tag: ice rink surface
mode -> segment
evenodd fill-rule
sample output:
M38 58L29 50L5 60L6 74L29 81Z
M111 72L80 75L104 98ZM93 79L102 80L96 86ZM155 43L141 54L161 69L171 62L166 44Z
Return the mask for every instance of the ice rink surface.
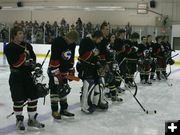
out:
M165 135L165 121L170 120L180 120L180 65L173 65L172 68L172 72L170 76L168 81L157 81L153 82L152 86L144 86L139 83L139 75L137 75L136 80L138 86L138 90L137 97L139 100L147 110L157 110L157 114L145 114L137 103L132 96L128 90L121 96L124 100L123 103L115 103L109 102L109 109L105 112L98 111L90 115L85 114L80 111L80 90L83 82L69 82L72 89L68 97L69 110L76 114L74 119L67 119L63 118L60 122L55 122L51 116L50 103L49 94L46 98L46 102L43 106L43 99L39 99L38 107L38 111L39 115L38 119L46 125L45 130L41 131L27 131L23 134L30 135ZM9 74L9 68L7 64L3 64L2 56L0 56L0 122L0 135L16 135L18 134L15 129L15 119L14 115L7 119L6 116L12 112L12 104L8 82ZM43 66L45 78L44 82L47 84L48 80L46 72L49 59L48 58L44 66ZM27 118L26 107L24 107L25 123L27 123ZM37 61L42 62L44 58L38 58ZM173 83L173 86L169 86L169 84Z

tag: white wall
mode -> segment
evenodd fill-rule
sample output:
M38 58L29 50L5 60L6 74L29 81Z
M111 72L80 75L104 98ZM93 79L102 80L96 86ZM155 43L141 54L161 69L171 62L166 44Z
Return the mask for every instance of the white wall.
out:
M32 44L34 52L37 54L44 54L44 55L49 51L47 50L51 49L51 45L47 44L46 45L42 44ZM3 52L3 43L0 43L0 53ZM75 56L78 56L79 55L78 51L79 47L78 45L76 48Z
M173 45L173 38L176 37L180 37L180 25L172 25L172 32L171 36L172 34L171 41L171 45Z
M172 25L172 37L180 37L180 25Z

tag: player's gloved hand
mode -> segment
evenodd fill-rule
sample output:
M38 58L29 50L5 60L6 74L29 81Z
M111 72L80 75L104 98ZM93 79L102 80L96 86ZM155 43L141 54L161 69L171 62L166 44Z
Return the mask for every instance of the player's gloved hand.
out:
M138 59L138 64L143 64L143 60L142 59Z
M29 59L24 62L24 66L28 67L30 70L34 70L36 66L35 60L34 62L33 59Z
M138 51L138 47L134 46L133 45L132 50L133 52L137 52Z
M95 47L92 51L94 55L95 56L99 55L99 50L96 48Z
M35 71L34 74L36 77L41 77L43 73L42 69L42 65L40 63L36 63L36 66L34 70Z
M54 78L54 84L58 85L63 83L63 77L59 69L60 68L56 68L56 69L51 70L51 72Z
M36 63L36 67L42 68L41 67L43 66L39 63Z
M113 63L112 68L113 71L119 71L119 65L117 63Z

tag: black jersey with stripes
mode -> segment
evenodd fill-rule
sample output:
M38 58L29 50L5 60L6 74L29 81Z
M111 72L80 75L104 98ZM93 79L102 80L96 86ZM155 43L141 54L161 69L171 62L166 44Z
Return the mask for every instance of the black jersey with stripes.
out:
M69 70L69 69L73 67L74 63L74 59L75 51L76 44L75 43L71 44L67 44L67 43L64 37L57 37L53 42L51 46L51 55L49 64L49 68L58 68L58 66L61 72L65 72Z
M26 65L24 64L26 61L31 59L35 64L36 60L36 56L33 50L33 48L29 43L23 42L21 44L17 44L13 42L11 42L6 46L5 47L4 52L7 58L7 60L10 66L10 68L15 69L17 69L23 71L30 71L30 68Z

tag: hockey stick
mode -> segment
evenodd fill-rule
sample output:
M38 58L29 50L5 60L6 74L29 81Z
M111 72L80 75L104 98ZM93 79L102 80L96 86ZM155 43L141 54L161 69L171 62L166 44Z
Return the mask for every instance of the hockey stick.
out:
M146 114L158 113L157 112L156 110L152 111L146 110L137 98L136 96L137 92L137 91L133 94L130 89L129 87L125 82L121 76L120 77L121 79L124 84L127 88L127 89L131 94L139 105Z
M178 55L180 54L178 53L174 55L167 60L166 59L166 64L168 60L173 58L177 56ZM170 70L168 74L165 76L168 77L171 73L171 64L170 66Z
M137 96L134 96L132 92L129 90L128 90L132 95L137 102L145 113L148 114L156 114L158 112L156 110L152 111L146 110L140 102L136 97Z
M177 56L178 55L180 54L178 53L174 55L170 58L173 58Z
M167 76L168 78L171 73L171 64L170 66L170 70L168 74L167 73L166 78Z
M120 67L122 63L126 60L126 57L124 58L123 59L118 65Z
M12 113L6 116L7 119L13 115L14 115L14 110ZM23 105L23 107L27 105L28 103L29 102L25 102Z
M41 65L41 69L42 68L50 52L50 51L49 49Z
M48 56L50 52L50 51L49 49L41 65L40 66L40 70L41 70ZM33 78L35 78L36 74L34 71Z
M161 74L163 75L165 79L165 83L170 87L174 85L168 81L167 75ZM164 82L164 81L163 80L163 82Z
M170 87L171 87L174 85L171 83L167 80L165 80L165 83Z

